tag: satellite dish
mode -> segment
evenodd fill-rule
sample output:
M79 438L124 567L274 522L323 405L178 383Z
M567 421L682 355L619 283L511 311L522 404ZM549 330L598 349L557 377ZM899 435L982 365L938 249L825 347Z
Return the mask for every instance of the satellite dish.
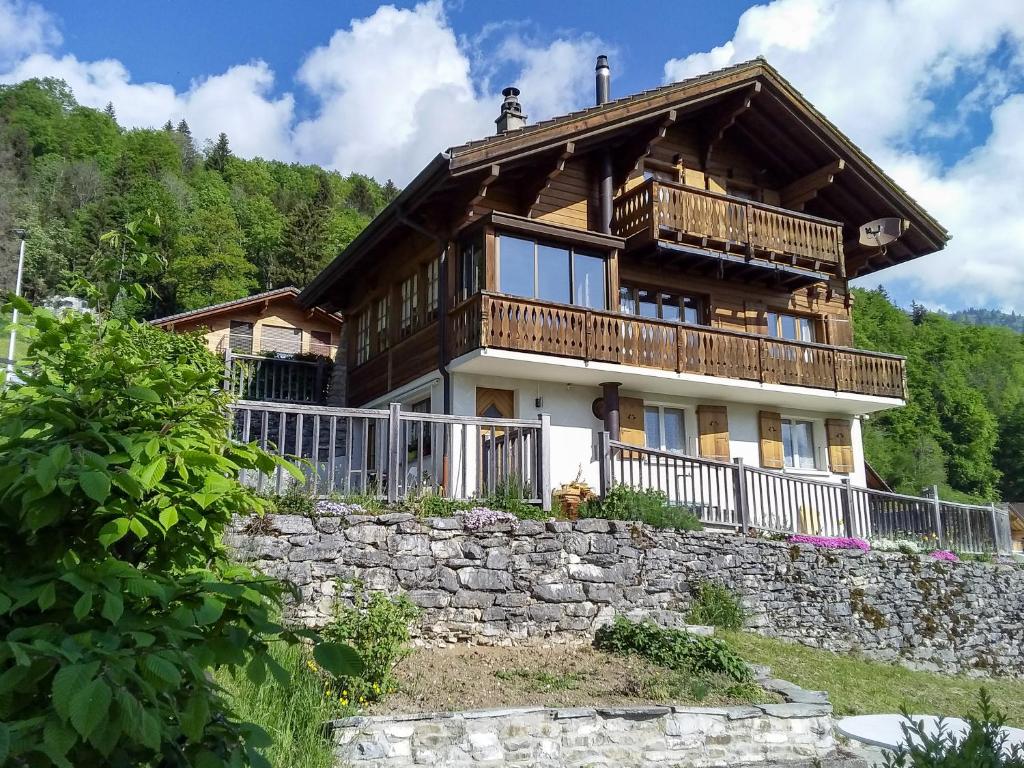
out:
M906 224L903 219L895 217L888 217L874 220L862 225L859 229L859 244L866 246L872 246L884 249L887 245L900 237L906 230Z

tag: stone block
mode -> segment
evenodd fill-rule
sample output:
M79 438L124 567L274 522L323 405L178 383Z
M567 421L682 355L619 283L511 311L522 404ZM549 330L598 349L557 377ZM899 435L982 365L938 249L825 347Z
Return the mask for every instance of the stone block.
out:
M490 570L482 568L464 568L458 572L459 583L467 589L489 591L505 591L512 588L512 580L509 574L501 571Z
M533 587L531 592L534 597L544 602L553 603L583 602L586 598L582 585L575 583L551 583L549 584L538 584Z

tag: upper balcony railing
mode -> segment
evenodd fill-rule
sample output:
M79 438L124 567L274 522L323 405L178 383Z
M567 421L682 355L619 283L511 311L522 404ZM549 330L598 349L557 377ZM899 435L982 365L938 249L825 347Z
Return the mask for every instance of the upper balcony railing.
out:
M613 233L626 239L636 236L643 241L676 238L697 240L703 247L770 260L785 259L799 265L844 275L843 238L841 223L701 189L650 179L617 197L614 202Z
M450 314L449 351L453 358L479 348L493 348L612 363L771 384L781 384L900 399L906 399L904 358L894 355L781 339L712 327L685 324L482 292L454 308Z

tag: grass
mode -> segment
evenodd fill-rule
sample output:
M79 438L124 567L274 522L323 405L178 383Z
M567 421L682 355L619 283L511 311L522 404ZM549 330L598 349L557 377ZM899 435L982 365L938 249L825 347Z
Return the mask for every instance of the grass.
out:
M326 737L323 726L325 722L339 715L339 707L325 697L320 678L307 667L309 653L301 647L275 647L271 654L292 675L289 685L283 688L270 677L262 685L255 685L242 673L236 678L226 673L217 675L218 682L226 689L228 700L237 718L245 722L255 723L265 730L274 742L264 753L274 768L333 768L332 746Z
M498 670L493 674L501 681L520 681L528 691L542 692L576 690L582 681L582 675L578 673L554 673L544 670L532 670L524 668L515 668L506 670Z
M843 655L747 633L729 632L721 635L748 662L769 665L774 676L793 682L806 689L828 691L836 714L840 716L877 713L895 713L905 706L913 713L963 717L977 709L979 688L984 687L989 691L996 709L1005 714L1009 725L1024 726L1024 681L1007 678L977 679L908 670L900 666L871 661L861 655L852 653Z

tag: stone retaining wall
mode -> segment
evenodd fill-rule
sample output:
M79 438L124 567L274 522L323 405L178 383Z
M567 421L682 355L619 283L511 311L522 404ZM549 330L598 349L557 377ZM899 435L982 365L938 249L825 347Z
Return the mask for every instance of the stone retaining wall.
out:
M701 580L716 580L741 594L749 613L748 627L761 633L838 651L863 650L875 658L938 671L1024 675L1024 572L1014 566L940 562L928 557L822 549L720 533L674 533L634 524L591 519L572 522L521 521L477 531L465 531L460 517L420 520L398 513L371 517L309 519L278 515L255 523L240 521L227 541L240 556L268 574L293 580L302 595L292 614L309 625L327 621L337 600L350 598L356 581L367 590L403 591L424 610L417 634L425 643L465 641L483 643L586 641L596 628L618 614L650 616L665 623L680 623Z

